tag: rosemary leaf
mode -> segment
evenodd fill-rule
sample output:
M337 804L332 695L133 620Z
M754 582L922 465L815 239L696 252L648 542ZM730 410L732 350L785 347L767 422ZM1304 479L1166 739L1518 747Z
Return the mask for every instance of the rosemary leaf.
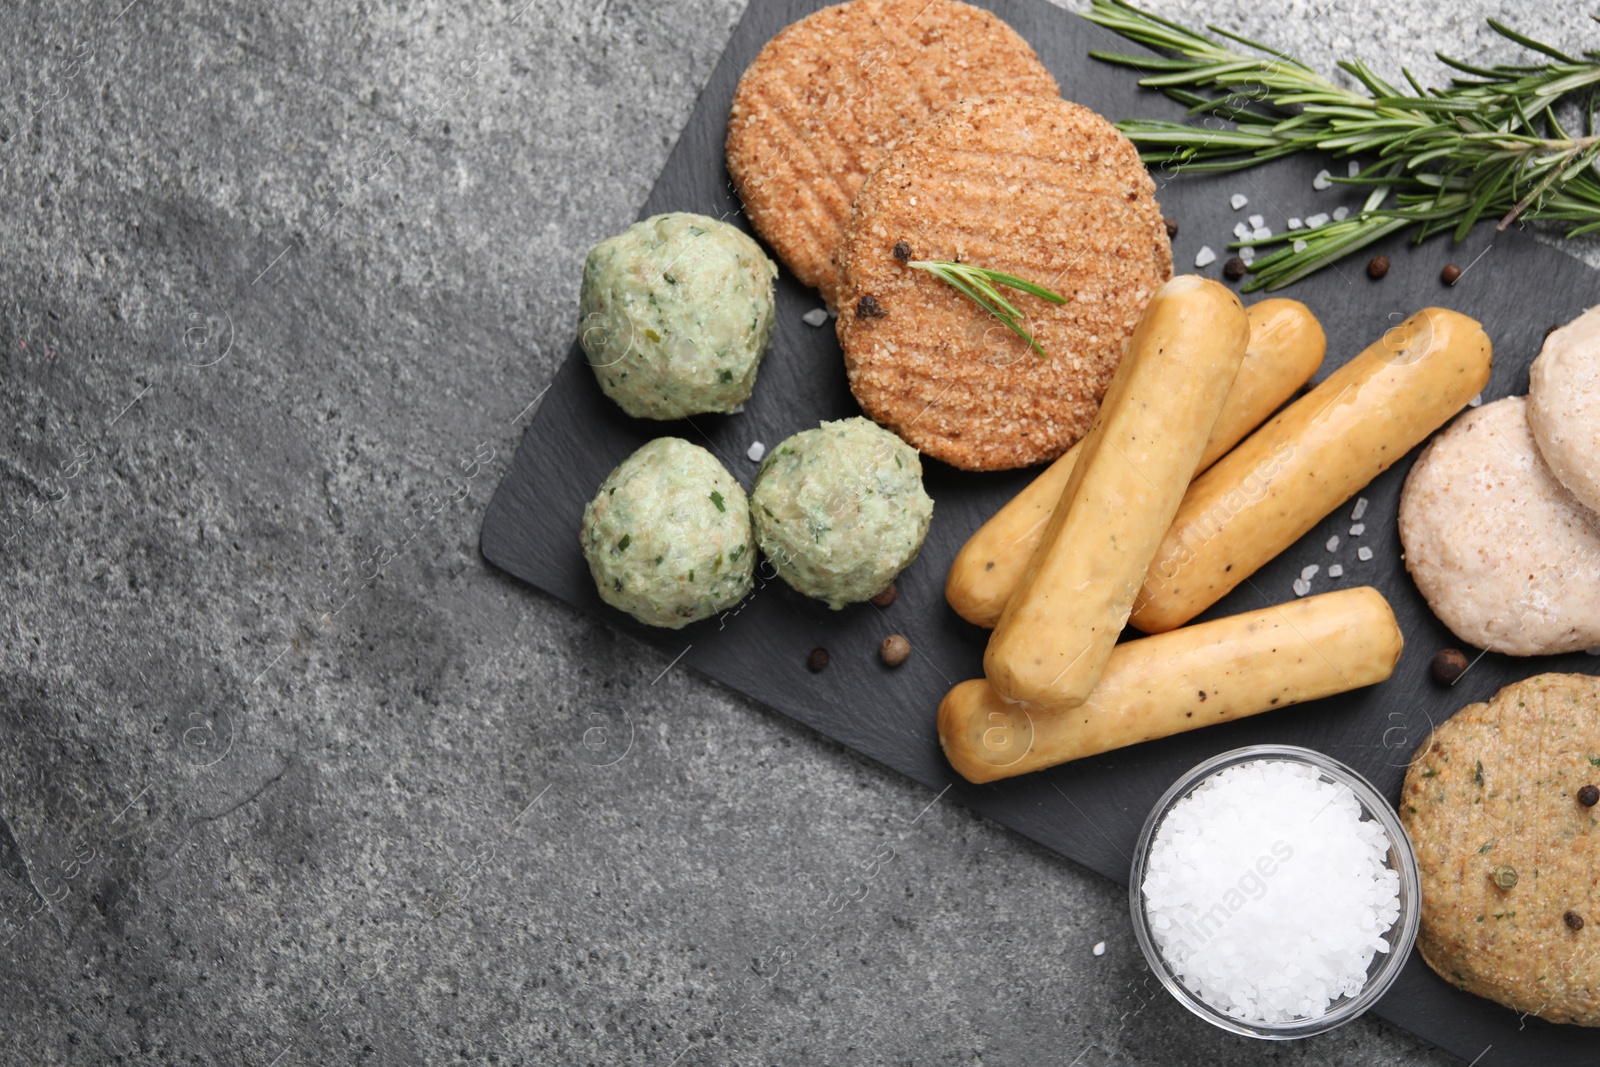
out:
M950 261L936 260L912 260L907 265L938 277L982 307L1025 341L1041 357L1048 355L1021 323L1026 316L1000 292L998 285L1014 289L1058 305L1065 302L1065 297L1034 282L1003 272Z

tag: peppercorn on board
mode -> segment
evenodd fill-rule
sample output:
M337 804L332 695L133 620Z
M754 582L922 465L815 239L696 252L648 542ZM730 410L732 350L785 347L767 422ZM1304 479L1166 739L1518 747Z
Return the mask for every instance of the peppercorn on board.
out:
M945 572L968 536L1033 478L1038 469L969 474L924 458L927 489L936 505L922 553L898 581L898 598L887 608L862 602L836 612L795 592L759 564L754 591L737 608L674 632L643 627L599 601L577 533L585 504L614 466L654 436L673 434L711 449L748 489L757 468L748 451L828 420L857 415L831 322L818 328L801 320L823 301L784 270L778 279L776 333L744 411L670 423L630 419L603 395L577 344L544 396L485 517L481 551L497 567L659 647L662 661L699 671L1120 883L1126 881L1133 844L1148 809L1173 780L1203 759L1243 744L1288 743L1316 748L1357 769L1391 800L1398 797L1408 760L1434 724L1511 682L1542 671L1595 672L1600 661L1581 653L1524 660L1486 654L1449 690L1429 680L1429 661L1437 649L1459 643L1429 610L1404 568L1395 524L1400 488L1419 447L1320 522L1305 536L1198 618L1214 619L1296 599L1298 582L1314 593L1372 584L1389 599L1407 643L1394 677L1381 685L1148 743L987 785L970 785L950 768L938 746L934 712L953 683L980 676L987 632L961 620L944 600ZM1456 247L1444 236L1416 248L1395 237L1371 247L1391 262L1386 277L1371 280L1354 257L1281 292L1309 304L1328 334L1328 354L1314 381L1322 380L1407 316L1428 305L1456 309L1480 321L1495 344L1494 368L1484 399L1523 393L1544 332L1600 300L1600 275L1518 229L1498 234L1487 223ZM1292 158L1232 175L1182 176L1153 172L1163 213L1180 225L1172 242L1174 270L1220 278L1235 225L1257 213L1278 230L1288 219L1360 206L1360 191L1312 189L1317 172L1338 162ZM1594 1061L1594 1032L1544 1023L1456 990L1415 959L1375 1012L1478 1064L1578 1065ZM774 32L824 5L816 0L771 0L748 7L640 215L692 210L748 228L724 166L723 144L730 104L739 75ZM1179 108L1123 71L1088 59L1089 49L1131 47L1078 17L1040 0L979 0L1023 35L1060 83L1062 95L1110 118L1180 114ZM914 651L897 669L879 660L879 643L894 632L906 635ZM1447 261L1467 268L1453 288L1438 279ZM817 647L828 650L827 667L813 672L806 661ZM1218 255L1208 266L1195 267L1203 245Z

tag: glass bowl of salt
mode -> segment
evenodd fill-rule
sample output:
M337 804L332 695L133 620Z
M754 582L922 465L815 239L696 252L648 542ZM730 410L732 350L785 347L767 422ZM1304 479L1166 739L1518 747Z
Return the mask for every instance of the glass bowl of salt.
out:
M1226 752L1193 768L1169 788L1146 818L1132 861L1130 901L1136 936L1150 966L1166 988L1189 1010L1227 1031L1262 1039L1285 1040L1321 1034L1363 1014L1382 997L1405 965L1418 935L1420 880L1412 845L1390 804L1356 771L1316 751L1294 746L1257 745Z

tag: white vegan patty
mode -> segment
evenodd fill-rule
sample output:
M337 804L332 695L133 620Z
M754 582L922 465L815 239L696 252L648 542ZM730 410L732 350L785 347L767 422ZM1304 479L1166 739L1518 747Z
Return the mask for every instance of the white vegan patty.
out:
M677 629L737 604L752 587L754 550L747 495L717 459L704 449L678 438L662 437L645 444L614 469L584 511L580 542L601 598L646 624Z
M917 451L864 417L821 423L820 427L790 436L768 454L757 475L751 498L751 510L758 542L780 576L799 592L820 599L837 609L848 603L866 600L884 590L918 554L929 525L934 504L923 489L920 459Z
M749 398L773 329L775 265L751 238L733 226L698 214L674 213L651 217L596 245L586 259L580 294L580 341L603 391L632 416L666 420L707 412L727 412Z

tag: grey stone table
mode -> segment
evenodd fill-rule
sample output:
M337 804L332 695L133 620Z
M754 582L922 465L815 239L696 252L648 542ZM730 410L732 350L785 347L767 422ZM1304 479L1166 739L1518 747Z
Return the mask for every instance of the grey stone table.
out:
M300 1064L1131 1063L1447 1064L1451 1058L1376 1020L1293 1046L1252 1045L1204 1027L1153 986L1131 937L1120 890L487 568L475 548L481 513L538 396L570 345L579 268L588 246L632 221L741 10L737 0L501 0L488 4L179 0L12 0L0 21L0 603L0 1063ZM1433 46L1477 59L1508 55L1480 25L1492 13L1581 48L1579 17L1558 0L1486 6L1362 0L1212 1L1205 17L1296 48L1318 64L1355 52L1392 77L1402 62L1436 80Z

